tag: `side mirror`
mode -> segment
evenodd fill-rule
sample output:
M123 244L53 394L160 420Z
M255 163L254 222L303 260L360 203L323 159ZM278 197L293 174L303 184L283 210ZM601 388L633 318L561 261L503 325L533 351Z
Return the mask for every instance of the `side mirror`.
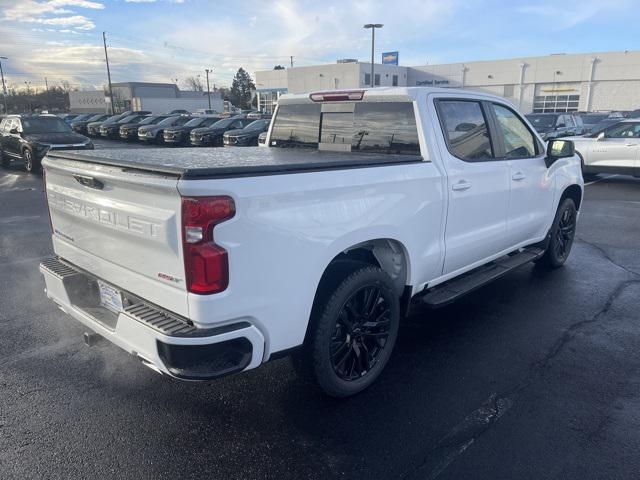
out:
M14 135L19 133L18 129L19 128L15 127L11 129L10 129L9 133Z
M599 133L596 138L596 141L603 141L606 137L605 132L603 131Z
M547 167L549 167L559 159L573 157L575 154L575 146L573 141L561 139L553 139L548 142L547 147L547 154L545 160Z

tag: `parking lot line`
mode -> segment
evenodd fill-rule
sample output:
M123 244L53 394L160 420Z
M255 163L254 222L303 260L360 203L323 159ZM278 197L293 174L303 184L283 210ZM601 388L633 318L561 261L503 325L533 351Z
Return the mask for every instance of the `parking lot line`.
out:
M594 184L604 180L612 178L618 176L618 174L612 174L614 175L609 175L590 182L584 184L584 186L586 186Z

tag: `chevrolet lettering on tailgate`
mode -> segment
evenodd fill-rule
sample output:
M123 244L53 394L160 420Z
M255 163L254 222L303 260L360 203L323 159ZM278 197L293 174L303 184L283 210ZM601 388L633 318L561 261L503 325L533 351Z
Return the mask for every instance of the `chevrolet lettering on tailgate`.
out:
M146 237L161 237L163 226L150 220L132 216L124 213L111 210L63 195L59 193L49 191L47 195L50 208L56 209L70 214L120 230L125 230L138 235Z

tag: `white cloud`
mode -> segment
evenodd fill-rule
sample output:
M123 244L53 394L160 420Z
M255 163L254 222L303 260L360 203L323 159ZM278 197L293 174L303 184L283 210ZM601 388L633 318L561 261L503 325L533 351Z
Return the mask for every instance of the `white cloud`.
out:
M104 4L98 2L86 0L51 0L47 1L21 0L5 10L3 20L26 23L34 23L53 26L63 26L71 29L88 30L94 29L95 25L90 19L83 15L74 15L74 11L64 7L71 7L95 10L105 9Z

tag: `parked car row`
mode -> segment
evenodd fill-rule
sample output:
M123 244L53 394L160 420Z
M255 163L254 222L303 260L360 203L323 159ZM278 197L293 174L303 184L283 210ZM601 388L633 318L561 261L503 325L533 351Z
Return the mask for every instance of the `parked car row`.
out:
M224 118L219 114L209 114L197 115L174 113L155 115L145 111L141 112L128 111L117 115L96 114L76 115L72 119L51 114L35 114L9 115L0 117L0 163L6 168L15 160L22 161L26 170L33 173L40 169L40 163L48 150L75 149L93 149L94 145L89 137L96 137L134 141L170 146L246 146L259 144L258 137L269 129L270 117L257 114L245 114Z
M258 136L269 129L270 116L254 112L232 116L226 116L214 113L192 114L173 113L161 115L155 115L148 112L134 112L128 111L114 116L96 115L70 124L77 133L84 133L89 136L130 141L136 140L148 144L171 146L212 146L235 145L239 146L258 145ZM225 133L230 133L229 139L225 141Z

